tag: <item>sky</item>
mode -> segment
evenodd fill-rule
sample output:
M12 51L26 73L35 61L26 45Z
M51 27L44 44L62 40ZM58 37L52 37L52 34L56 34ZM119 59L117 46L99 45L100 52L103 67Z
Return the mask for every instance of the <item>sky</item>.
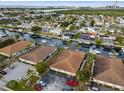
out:
M113 5L114 3L114 1L0 1L0 5L16 5L31 6L94 6L92 7L97 6L95 7L102 6ZM117 3L117 7L118 6L124 7L124 1L118 1Z

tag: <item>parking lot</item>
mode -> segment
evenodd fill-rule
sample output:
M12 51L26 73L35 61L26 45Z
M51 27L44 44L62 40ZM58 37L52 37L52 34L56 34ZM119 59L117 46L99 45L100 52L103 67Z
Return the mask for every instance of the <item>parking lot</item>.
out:
M41 80L43 80L46 84L46 85L43 89L43 91L62 91L63 89L63 87L64 89L66 85L66 81L71 77L67 76L63 75L63 74L52 71L50 71L46 73Z
M25 78L26 77L26 73L28 70L29 69L34 70L35 72L35 68L33 66L20 62L16 62L12 64L10 64L14 66L14 69L10 69L8 66L4 71L8 72L7 73L7 74L3 76L3 77L0 81L0 85L5 85L8 81L13 80L17 80L20 78L18 77Z

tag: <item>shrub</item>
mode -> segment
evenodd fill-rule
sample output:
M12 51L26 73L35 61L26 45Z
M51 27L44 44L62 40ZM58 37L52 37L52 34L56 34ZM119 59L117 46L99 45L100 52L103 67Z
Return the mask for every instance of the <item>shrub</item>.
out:
M36 69L39 74L39 75L43 76L45 72L46 72L48 67L47 67L46 63L42 62L38 63L35 67Z
M12 80L8 82L6 86L11 89L16 89L18 86L18 82L14 80Z

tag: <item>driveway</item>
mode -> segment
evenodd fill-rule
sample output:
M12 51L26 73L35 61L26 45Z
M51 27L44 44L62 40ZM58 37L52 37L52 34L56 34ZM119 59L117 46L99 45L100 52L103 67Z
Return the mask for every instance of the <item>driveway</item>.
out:
M9 82L11 80L18 80L19 77L24 78L26 77L26 73L28 70L29 69L34 70L35 72L35 68L32 66L31 65L20 62L16 62L12 64L10 64L14 66L14 69L11 69L7 67L4 71L8 72L7 73L7 74L3 76L3 77L0 81L0 85L5 86L7 82Z
M46 73L41 80L43 80L46 84L46 85L43 89L43 91L62 91L63 89L64 87L65 89L66 83L66 82L69 78L69 76L66 76L60 73L54 72L55 71L50 71Z

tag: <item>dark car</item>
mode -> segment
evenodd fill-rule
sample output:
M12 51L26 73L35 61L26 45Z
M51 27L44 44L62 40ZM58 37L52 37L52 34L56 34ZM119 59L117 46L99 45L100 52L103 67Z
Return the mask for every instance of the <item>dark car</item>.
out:
M63 87L63 91L73 91L72 87L71 87L68 85L66 85L64 89Z
M5 75L8 73L4 71L0 71L0 74Z
M73 89L71 89L63 88L63 91L73 91Z
M41 87L43 86L39 84L35 84L34 87L34 88L36 91L40 91L44 88Z

